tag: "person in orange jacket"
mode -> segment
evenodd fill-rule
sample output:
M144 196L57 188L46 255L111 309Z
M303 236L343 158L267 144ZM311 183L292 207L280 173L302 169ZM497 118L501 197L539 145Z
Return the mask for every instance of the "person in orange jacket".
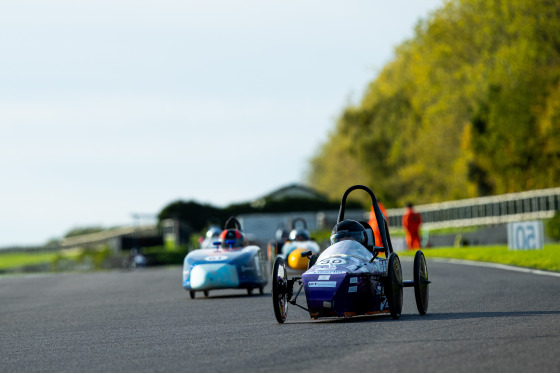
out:
M420 248L420 243L421 239L420 234L420 227L422 223L422 219L421 214L415 211L412 203L408 203L403 216L402 221L402 225L405 230L405 237L407 246L409 250L417 249Z
M379 228L377 222L374 210L372 205L370 213L369 224L372 228L374 234L375 240L375 246L379 247L383 247L383 244ZM387 213L385 208L382 203L378 200L377 202L379 207L385 218L387 221Z

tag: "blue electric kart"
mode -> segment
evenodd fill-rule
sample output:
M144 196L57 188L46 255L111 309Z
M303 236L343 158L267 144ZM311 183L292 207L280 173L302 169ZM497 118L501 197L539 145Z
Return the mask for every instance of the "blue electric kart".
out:
M244 289L251 295L254 289L258 289L262 295L265 286L268 282L268 268L265 256L260 247L248 244L239 222L236 218L230 217L226 223L224 229L220 235L218 240L214 242L215 249L198 249L191 252L184 258L182 285L194 300L197 291L202 291L207 297L210 290L231 288Z
M348 317L362 315L389 314L395 319L400 318L403 301L403 287L414 287L416 303L419 314L423 315L427 312L429 296L429 281L425 257L420 250L416 252L414 259L413 280L403 281L400 261L398 255L393 251L387 223L378 205L374 194L367 186L355 185L346 190L342 198L337 223L331 237L332 245L322 252L318 258L310 251L300 254L309 258L309 268L300 276L288 277L285 261L279 256L274 262L272 276L272 292L274 313L278 323L285 323L287 316L288 304L294 305L309 312L311 318L316 319L322 317ZM370 195L376 218L379 224L383 247L376 247L372 229L366 221L344 220L346 200L349 193L357 189L364 190ZM307 306L298 304L298 299L303 289Z

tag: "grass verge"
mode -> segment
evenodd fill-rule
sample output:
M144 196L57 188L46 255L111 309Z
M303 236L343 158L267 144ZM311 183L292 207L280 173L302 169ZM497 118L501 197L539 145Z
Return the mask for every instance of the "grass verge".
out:
M49 263L53 261L58 257L58 253L0 253L0 270L5 270L13 268L17 268L45 263Z
M438 258L461 259L510 265L550 271L560 272L560 244L546 244L542 250L530 250L524 251L508 249L507 245L493 246L447 247L430 249L430 248L421 249L427 258ZM78 263L91 262L99 266L109 253L105 251L75 251L70 253L0 253L0 272L8 270L28 267L43 264L49 264L49 268L55 271L65 267L60 264L66 262ZM183 248L176 250L164 250L158 247L156 250L146 251L148 256L152 256L155 265L172 264L181 264L187 250ZM400 251L398 256L413 256L415 251Z
M23 253L0 253L0 273L35 272L56 271L88 271L122 267L123 261L128 256L128 252L114 253L107 247L94 250L78 249L53 252ZM143 251L143 255L147 256L151 265L169 265L182 264L184 258L188 251L186 247L182 247L175 249L168 249L161 247L153 247Z
M461 259L510 265L542 270L560 272L560 244L546 244L542 250L509 250L507 245L493 246L475 246L455 248L451 247L436 248L432 249L427 248L421 250L427 258L438 258ZM414 256L415 251L403 251L398 252L399 256Z

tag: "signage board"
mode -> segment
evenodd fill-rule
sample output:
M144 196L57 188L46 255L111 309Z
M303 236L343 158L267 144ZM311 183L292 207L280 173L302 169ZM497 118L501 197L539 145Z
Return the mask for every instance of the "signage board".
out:
M508 240L508 246L510 250L522 250L543 249L544 245L544 238L543 225L542 221L526 221L524 222L517 222L509 223L507 228Z

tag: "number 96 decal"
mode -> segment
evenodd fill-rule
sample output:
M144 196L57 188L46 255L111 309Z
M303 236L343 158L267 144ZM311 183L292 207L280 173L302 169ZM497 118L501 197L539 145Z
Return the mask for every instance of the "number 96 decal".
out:
M317 265L342 265L347 263L347 261L345 259L341 258L326 258L328 259L324 259L317 262Z

